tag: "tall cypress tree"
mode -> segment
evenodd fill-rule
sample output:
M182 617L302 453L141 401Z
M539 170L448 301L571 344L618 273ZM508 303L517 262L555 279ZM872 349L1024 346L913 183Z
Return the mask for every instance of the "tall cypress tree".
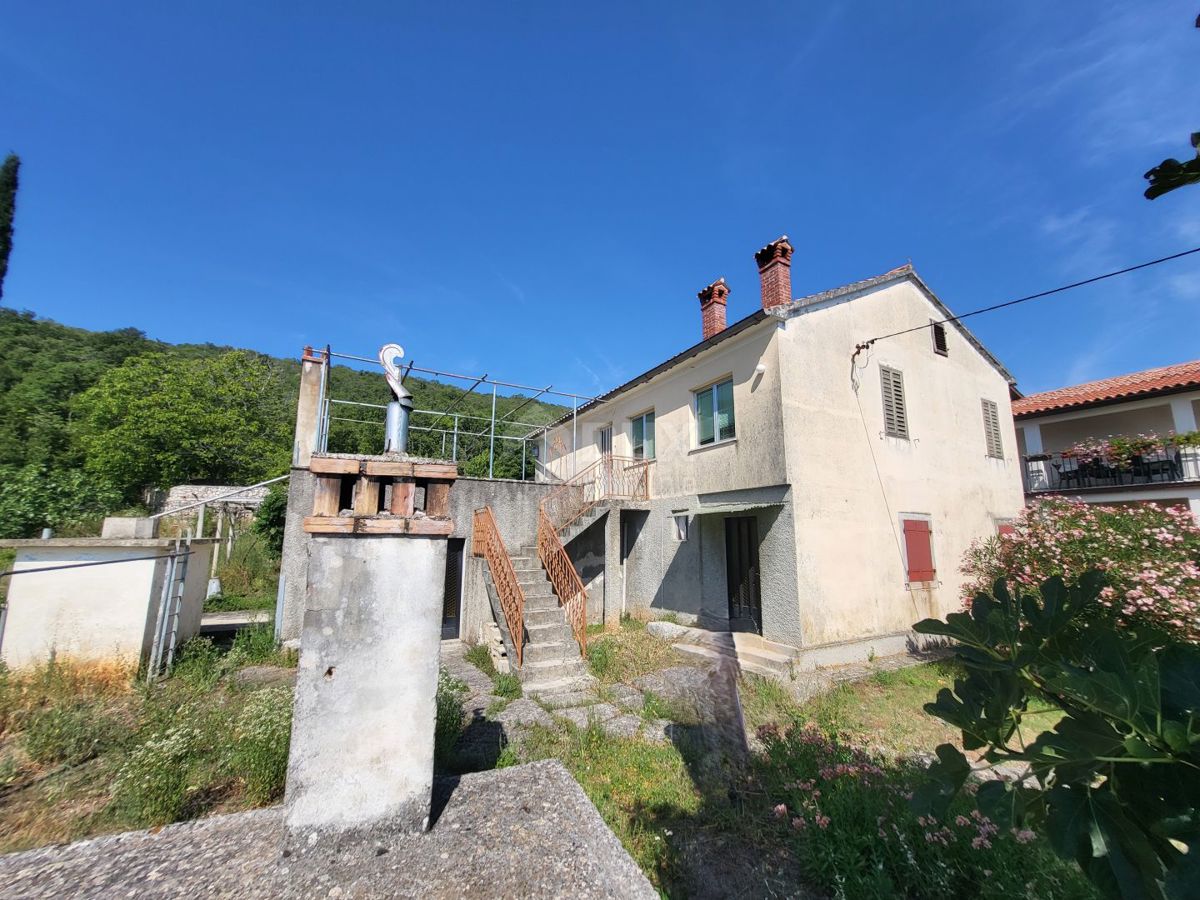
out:
M10 153L0 168L0 298L3 298L3 286L8 266L8 261L12 245L13 226L20 160L16 154Z

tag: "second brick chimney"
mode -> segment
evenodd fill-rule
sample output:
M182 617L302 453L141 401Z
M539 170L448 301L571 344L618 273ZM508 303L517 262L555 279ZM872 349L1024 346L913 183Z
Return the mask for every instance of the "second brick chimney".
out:
M723 277L699 291L698 296L701 305L702 325L702 333L705 340L726 329L726 308L727 300L730 290Z
M765 310L790 303L792 299L790 276L790 268L793 248L785 234L756 252L755 257L759 269L761 282L762 305Z

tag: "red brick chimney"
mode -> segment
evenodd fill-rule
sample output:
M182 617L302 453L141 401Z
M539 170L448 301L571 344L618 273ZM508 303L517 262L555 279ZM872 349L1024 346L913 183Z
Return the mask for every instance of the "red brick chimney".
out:
M762 305L764 309L769 309L792 302L790 268L793 248L785 235L756 251L755 258L759 269L761 282Z
M726 303L730 290L723 277L699 291L698 295L701 305L703 339L707 339L726 329Z

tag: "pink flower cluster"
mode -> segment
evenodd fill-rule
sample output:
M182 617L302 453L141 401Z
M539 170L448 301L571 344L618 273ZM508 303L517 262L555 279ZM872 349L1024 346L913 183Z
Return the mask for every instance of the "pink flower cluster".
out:
M963 567L968 601L978 590L988 590L997 577L1006 577L1024 587L1034 587L1056 573L1069 582L1093 567L1104 572L1110 581L1098 600L1121 623L1149 622L1194 642L1200 640L1200 529L1187 508L1149 503L1117 507L1094 505L1066 498L1041 498L1033 502L1018 519L1012 533L975 544L968 552Z

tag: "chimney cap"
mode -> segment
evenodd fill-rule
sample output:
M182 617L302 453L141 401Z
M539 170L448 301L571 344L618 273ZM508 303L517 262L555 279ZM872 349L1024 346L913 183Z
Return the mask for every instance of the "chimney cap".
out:
M778 261L790 266L791 257L794 251L786 233L779 238L759 249L754 255L760 270L771 262Z
M713 302L725 303L730 291L723 276L701 290L697 295L702 304Z

